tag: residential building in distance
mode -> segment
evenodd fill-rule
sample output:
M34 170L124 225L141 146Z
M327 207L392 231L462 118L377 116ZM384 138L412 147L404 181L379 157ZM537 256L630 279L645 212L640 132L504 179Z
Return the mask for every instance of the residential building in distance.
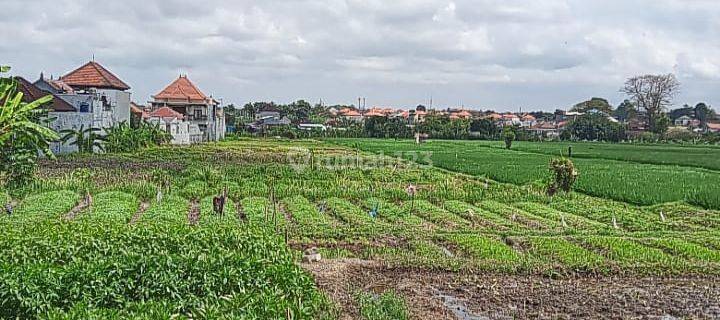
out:
M50 124L51 128L57 131L93 128L102 129L130 120L130 106L131 92L127 92L131 87L96 61L91 61L57 79L46 79L43 74L32 86L47 94L51 94L56 98L62 99L66 103L71 106L74 110L51 108L50 117L55 120ZM77 151L77 147L70 145L72 141L65 143L53 142L50 147L53 152L60 154Z
M189 144L210 141L218 141L225 137L225 117L220 103L211 97L206 96L197 86L190 81L186 75L182 75L153 97L153 101L149 101L151 108L148 121L157 123L173 136L171 143L176 144Z

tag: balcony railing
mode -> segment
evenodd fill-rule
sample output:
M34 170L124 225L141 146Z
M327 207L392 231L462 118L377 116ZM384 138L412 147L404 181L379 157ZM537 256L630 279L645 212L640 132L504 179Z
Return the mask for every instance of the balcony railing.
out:
M189 115L188 114L187 119L190 121L206 121L208 120L208 116L204 115L201 116Z

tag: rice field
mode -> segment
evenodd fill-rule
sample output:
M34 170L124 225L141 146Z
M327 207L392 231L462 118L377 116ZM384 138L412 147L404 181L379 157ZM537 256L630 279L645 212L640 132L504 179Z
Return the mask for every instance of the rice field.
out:
M15 205L14 213L0 218L0 318L262 318L333 319L349 314L352 318L379 319L412 318L425 313L428 305L448 311L456 307L433 295L411 296L425 290L413 277L505 276L642 277L714 277L720 274L720 211L686 202L662 203L650 206L582 193L561 194L551 198L533 184L512 184L386 158L321 141L243 140L185 147L161 147L138 154L102 155L44 160L36 182L24 189L6 191ZM226 190L229 197L222 216L213 212L212 199ZM303 253L312 247L323 256L322 262L303 263ZM402 269L410 283L383 281ZM367 272L377 272L375 285L357 284ZM298 150L313 150L311 159L296 157ZM436 278L436 285L449 283L448 278ZM339 290L327 288L335 282Z
M574 190L589 195L642 205L649 205L683 201L709 209L720 209L720 175L719 166L720 148L708 146L646 146L588 143L575 143L571 144L516 142L511 150L504 149L497 142L475 141L432 141L419 145L407 140L401 141L374 139L336 139L334 143L371 152L393 156L397 153L405 158L453 171L519 185L540 184L546 179L548 163L553 158L567 155L568 144L573 146L573 161L580 174ZM427 153L431 156L416 156Z

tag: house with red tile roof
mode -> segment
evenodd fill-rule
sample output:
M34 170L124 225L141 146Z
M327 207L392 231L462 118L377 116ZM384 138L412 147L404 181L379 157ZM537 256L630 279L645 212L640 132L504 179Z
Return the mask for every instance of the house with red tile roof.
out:
M133 102L131 102L131 113L139 119L146 120L149 118L149 113L145 110L145 106L142 106L137 104Z
M525 114L520 118L521 122L521 127L531 127L537 123L537 119L532 115L528 114Z
M218 101L206 95L185 75L181 75L159 92L152 97L150 119L164 127L173 137L171 144L186 144L210 141L217 141L225 137L225 119L222 107Z
M116 75L97 62L90 61L57 79L48 79L41 73L40 78L31 85L45 94L51 94L55 97L50 117L55 120L49 125L57 131L68 129L76 130L82 127L102 129L130 121L130 109L131 93L127 91L131 88ZM68 141L64 144L58 143L51 143L51 150L56 153L67 153L74 152L77 148L71 145L73 141Z
M452 110L450 113L449 118L453 120L464 119L470 119L472 118L472 114L469 112L463 109L464 110Z
M52 80L47 83L57 91L57 95L72 105L81 112L93 113L93 120L92 127L100 129L113 126L122 122L130 122L130 109L131 93L127 91L131 88L116 75L96 61L90 61L62 76L57 80ZM36 83L46 82L42 76Z
M71 105L64 100L48 92L42 90L22 77L14 77L17 84L17 91L23 93L23 102L29 103L35 101L48 95L52 95L53 97L52 102L42 107L48 110L50 112L75 112L76 108Z
M107 89L125 91L131 89L128 85L111 72L95 61L90 61L58 79L72 88L81 89Z
M706 122L707 130L708 132L719 133L720 133L720 123L714 123L708 122L707 124Z
M379 109L373 108L369 110L363 115L366 117L386 117L387 115L384 111L383 109Z
M338 117L349 121L360 122L363 118L362 114L358 111L354 109L350 108L342 108L338 113Z

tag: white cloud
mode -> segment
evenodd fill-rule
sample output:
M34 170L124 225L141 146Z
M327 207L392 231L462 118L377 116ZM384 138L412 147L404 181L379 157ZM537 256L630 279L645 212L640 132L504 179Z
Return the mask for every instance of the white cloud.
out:
M0 28L13 41L0 41L0 57L18 73L32 79L42 71L59 75L87 61L92 55L132 85L135 100L143 102L183 70L207 92L238 104L257 99L272 99L285 102L301 98L351 104L358 95L370 95L377 104L407 106L423 102L432 91L438 104L451 106L462 100L465 106L507 108L516 106L552 108L567 106L590 95L605 96L618 103L622 98L617 90L626 77L641 73L677 72L684 90L677 104L705 101L720 106L720 91L706 89L720 86L720 1L644 0L630 2L618 0L392 0L294 0L237 1L139 0L96 2L88 0L0 0L3 11Z

